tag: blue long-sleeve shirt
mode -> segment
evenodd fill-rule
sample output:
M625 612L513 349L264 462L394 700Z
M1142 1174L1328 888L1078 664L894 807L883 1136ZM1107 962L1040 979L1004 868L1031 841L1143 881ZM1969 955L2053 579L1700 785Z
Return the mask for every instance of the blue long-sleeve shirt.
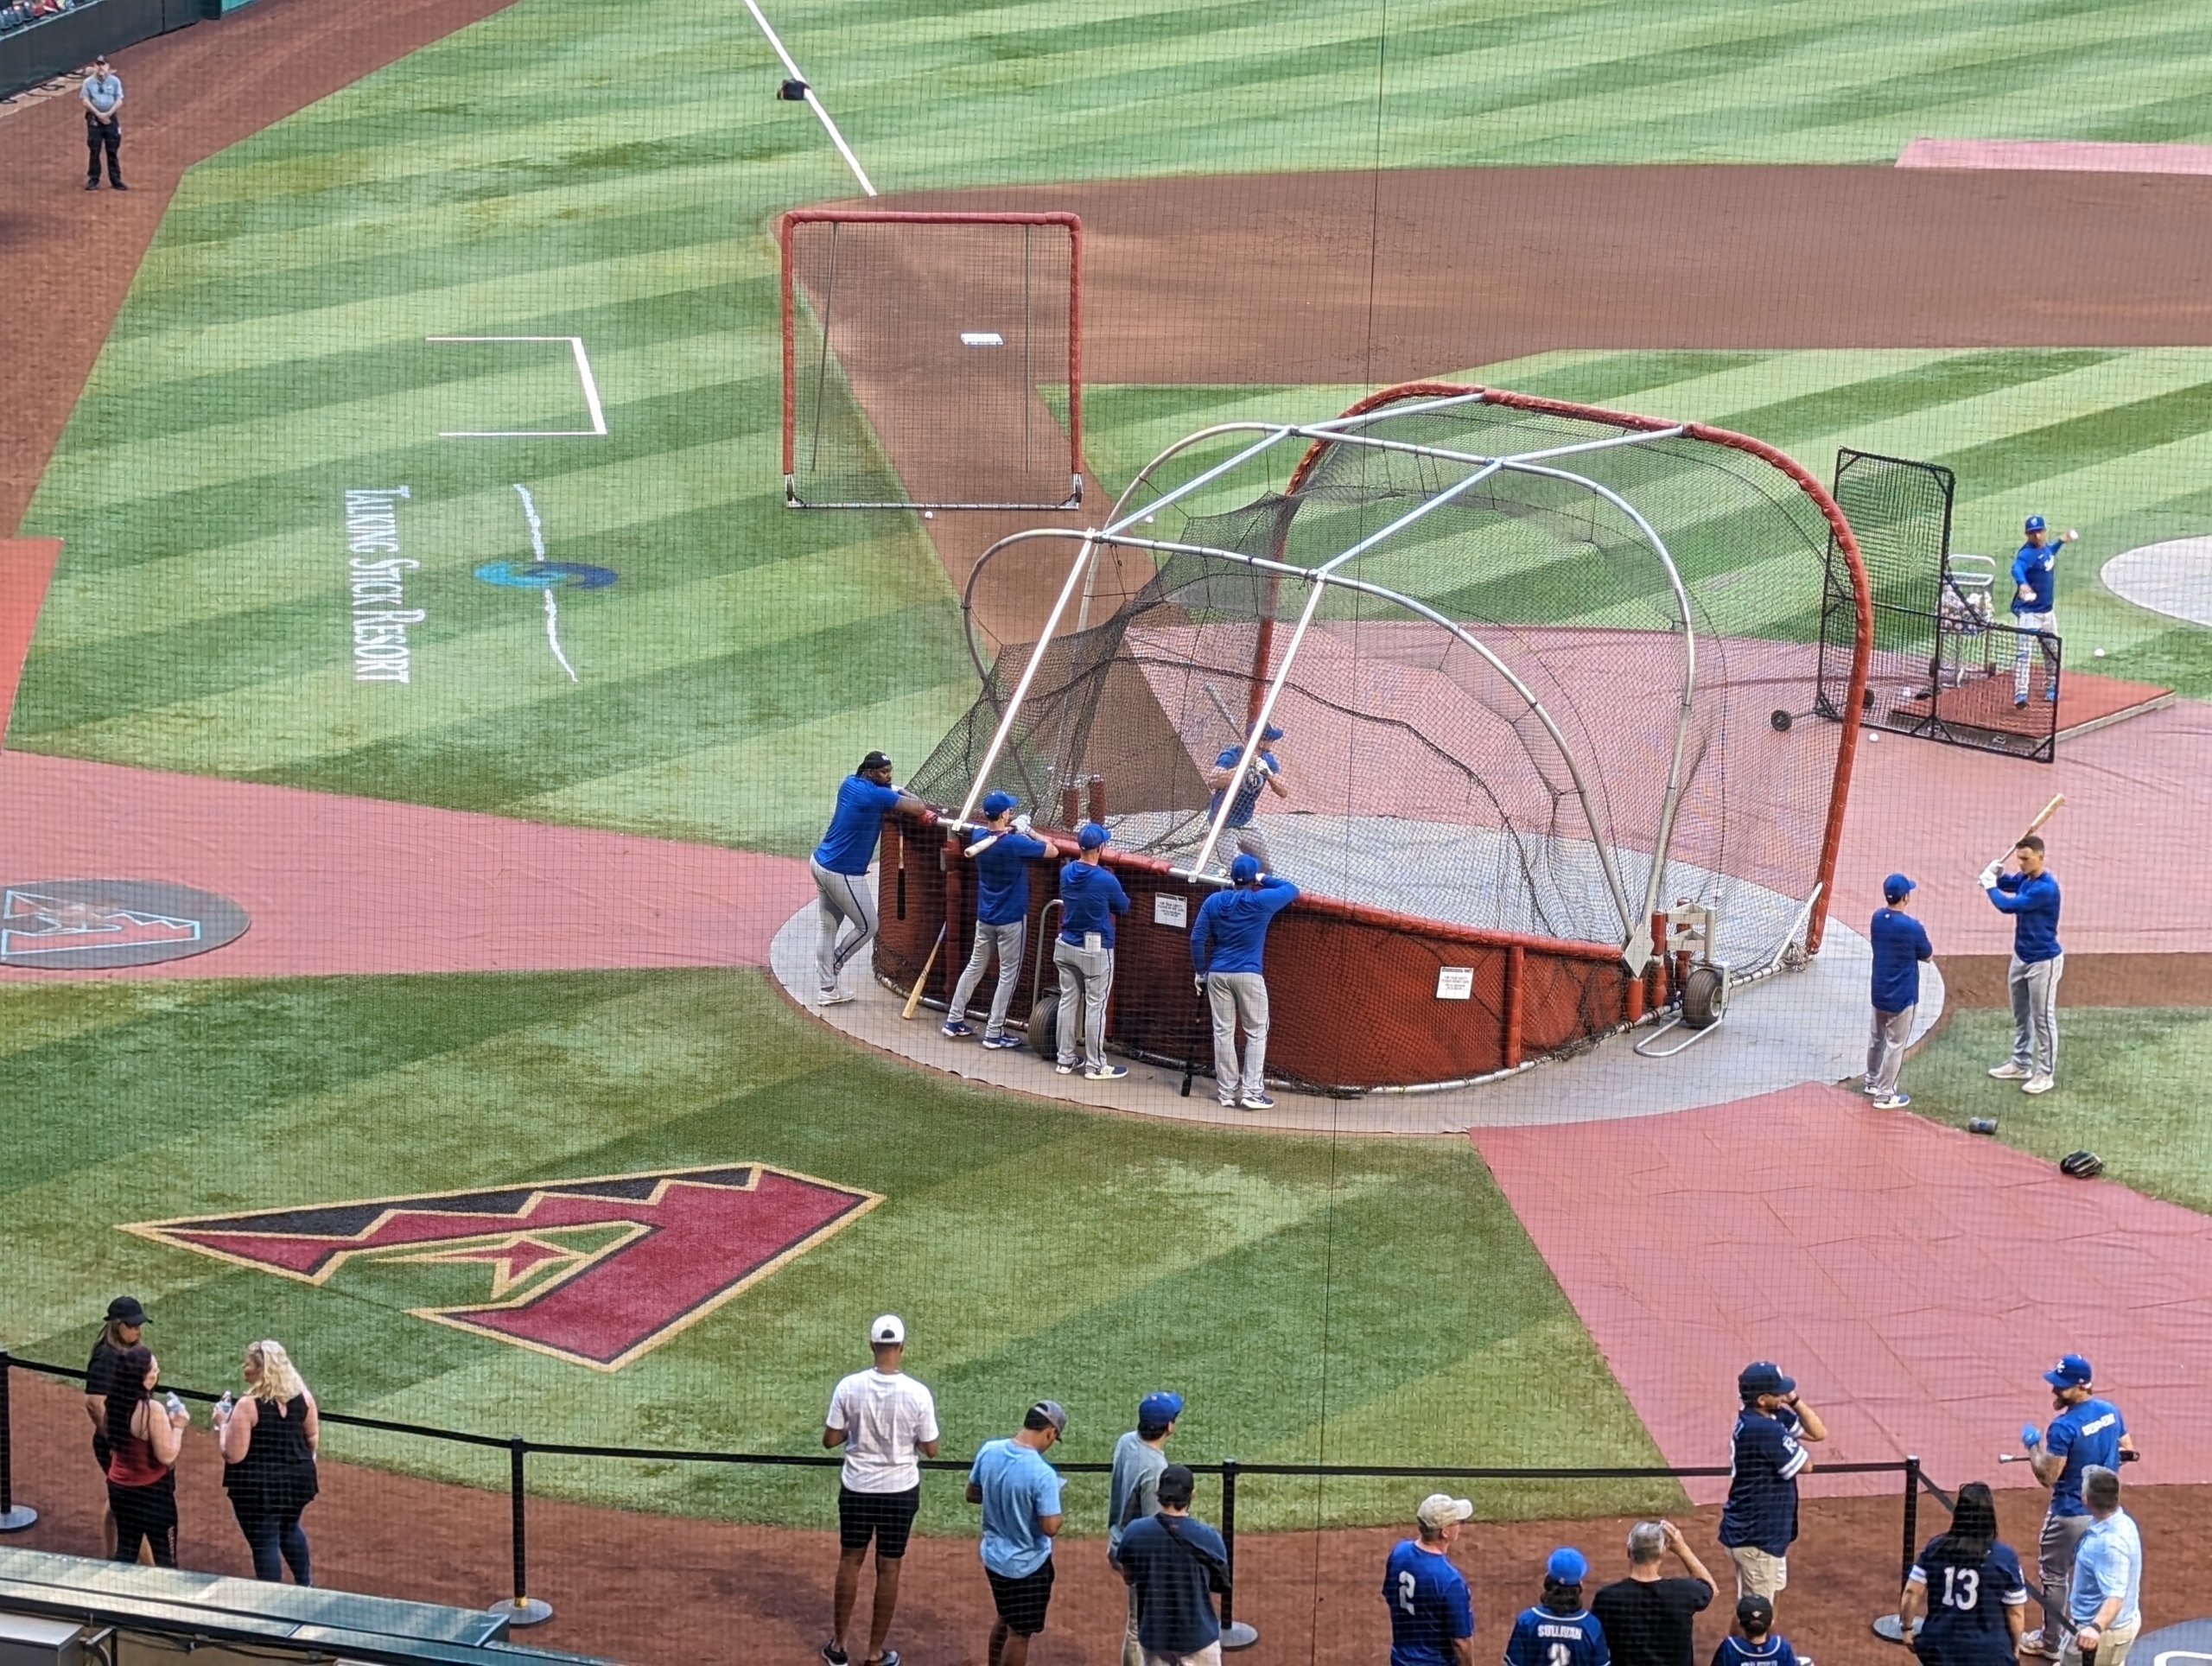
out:
M1051 848L1043 842L1013 830L997 836L988 848L972 858L977 874L977 917L981 923L996 925L1013 924L1025 919L1029 904L1028 861L1046 855Z
M1995 908L2014 918L2014 955L2020 962L2031 963L2056 958L2063 952L2057 934L2061 907L2061 892L2054 876L2047 870L2031 880L2016 873L2000 874L1988 897Z
M1257 885L1217 892L1203 903L1191 932L1191 948L1195 970L1200 973L1262 972L1266 936L1273 918L1300 895L1296 885L1274 874L1263 874Z
M855 773L840 783L832 819L814 854L814 860L830 873L851 875L866 874L874 858L880 838L883 816L899 803L900 794L894 787L877 784Z
M1897 1014L1916 1005L1919 995L1919 963L1932 958L1932 945L1922 924L1908 914L1890 906L1876 911L1871 922L1870 938L1872 950L1872 1003L1876 1011Z
M1065 862L1060 872L1060 894L1064 906L1060 940L1080 947L1087 933L1097 932L1104 947L1112 948L1116 943L1114 916L1128 912L1130 900L1114 873L1102 866L1077 860Z

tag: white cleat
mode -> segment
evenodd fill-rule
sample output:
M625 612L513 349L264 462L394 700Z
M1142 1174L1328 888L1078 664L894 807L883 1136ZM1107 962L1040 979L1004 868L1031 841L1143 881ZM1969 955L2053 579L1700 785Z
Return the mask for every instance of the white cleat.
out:
M2050 1091L2055 1086L2055 1079L2050 1074L2039 1074L2031 1075L2022 1084L2022 1092L2031 1095L2038 1095Z
M2009 1060L2004 1064L1990 1069L1987 1073L1991 1078L2002 1080L2026 1080L2032 1074L2028 1067Z
M817 1006L823 1008L849 1003L857 1000L856 995L834 988L820 990L817 1000Z

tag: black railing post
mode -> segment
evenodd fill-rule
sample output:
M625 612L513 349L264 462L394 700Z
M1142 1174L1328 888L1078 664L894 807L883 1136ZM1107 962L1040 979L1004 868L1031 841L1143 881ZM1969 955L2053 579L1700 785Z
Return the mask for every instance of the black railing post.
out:
M1904 1461L1904 1493L1903 1504L1903 1532L1902 1561L1899 1579L1901 1591L1916 1561L1918 1546L1917 1508L1922 1480L1920 1461L1916 1455L1908 1455Z
M1257 1629L1234 1618L1236 1579L1236 1509L1239 1462L1232 1458L1224 1459L1221 1466L1223 1491L1221 1524L1230 1589L1224 1593L1220 1604L1221 1648L1226 1652L1249 1648L1258 1642Z
M512 1599L495 1605L494 1612L505 1617L511 1627L525 1627L541 1624L552 1617L551 1605L530 1596L527 1573L525 1456L529 1443L518 1434L509 1439Z
M7 1351L0 1348L0 1532L16 1532L32 1526L38 1518L35 1510L16 1504L12 1487L12 1424L10 1391L13 1361Z

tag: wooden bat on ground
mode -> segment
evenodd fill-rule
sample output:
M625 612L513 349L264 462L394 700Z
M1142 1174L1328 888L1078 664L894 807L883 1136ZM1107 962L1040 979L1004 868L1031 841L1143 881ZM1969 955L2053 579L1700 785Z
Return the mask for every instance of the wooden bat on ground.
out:
M941 925L931 948L905 1003L901 1014L902 1020L911 1021L915 1014L937 955L944 944L950 923Z

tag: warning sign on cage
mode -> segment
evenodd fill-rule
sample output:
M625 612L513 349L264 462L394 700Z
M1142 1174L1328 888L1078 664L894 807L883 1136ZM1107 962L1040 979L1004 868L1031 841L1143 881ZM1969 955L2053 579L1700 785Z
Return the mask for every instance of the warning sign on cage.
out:
M1456 967L1446 966L1439 969L1435 998L1441 1001L1467 1001L1471 999L1474 970L1470 967Z
M1154 901L1154 922L1157 925L1187 930L1188 925L1188 902L1185 897L1156 893Z

